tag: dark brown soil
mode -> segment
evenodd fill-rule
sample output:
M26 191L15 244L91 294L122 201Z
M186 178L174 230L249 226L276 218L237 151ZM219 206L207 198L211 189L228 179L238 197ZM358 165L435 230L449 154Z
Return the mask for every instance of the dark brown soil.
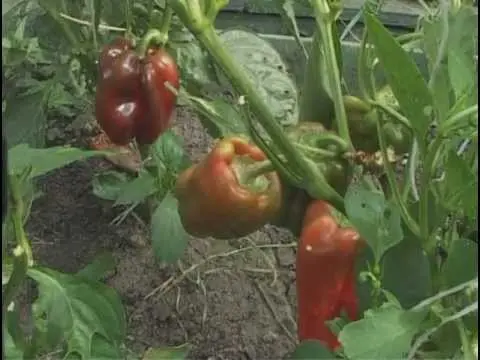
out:
M91 179L94 174L110 167L106 161L93 159L86 162L77 163L57 171L41 181L42 197L35 202L28 228L38 262L56 269L73 272L88 264L98 255L107 251L112 252L117 262L116 272L107 280L122 296L129 320L128 329L128 348L139 354L149 347L173 346L189 342L192 346L190 359L282 359L293 349L295 340L294 238L287 232L271 227L245 238L226 242L212 239L192 239L186 252L180 262L182 266L164 266L156 261L148 244L148 229L132 216L116 227L109 223L119 213L109 204L95 197L91 191ZM194 160L203 155L211 142L195 117L185 110L179 109L176 128L185 139L186 148ZM164 291L158 290L167 280L174 283ZM261 249L248 250L254 245L262 245Z

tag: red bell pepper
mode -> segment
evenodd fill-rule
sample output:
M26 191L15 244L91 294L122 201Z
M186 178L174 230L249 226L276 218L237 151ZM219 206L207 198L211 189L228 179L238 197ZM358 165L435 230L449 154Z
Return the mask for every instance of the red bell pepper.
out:
M341 228L331 213L330 205L324 201L315 200L308 207L304 218L302 230L297 251L296 274L298 317L298 336L300 341L308 339L316 339L326 344L331 350L335 350L339 345L338 339L324 322L340 316L343 309L351 320L357 320L358 314L358 304L355 286L355 260L359 249L363 242L356 231L351 228Z
M210 236L219 239L230 239L247 235L257 230L277 216L280 210L282 201L280 180L276 172L268 172L255 178L252 184L247 181L242 182L249 170L249 166L261 163L267 159L265 154L258 147L239 137L231 137L219 141L203 161L187 169L177 178L176 193L179 203L179 213L184 227L189 234L199 237L206 237ZM241 159L247 159L245 167Z
M114 143L118 145L127 145L134 137L139 144L152 144L160 134L167 130L171 123L172 114L175 107L176 96L165 85L166 81L175 89L179 89L179 73L175 62L165 49L149 48L144 57L140 57L134 50L131 41L120 38L105 47L100 55L99 62L100 77L97 86L95 111L97 120L102 128Z

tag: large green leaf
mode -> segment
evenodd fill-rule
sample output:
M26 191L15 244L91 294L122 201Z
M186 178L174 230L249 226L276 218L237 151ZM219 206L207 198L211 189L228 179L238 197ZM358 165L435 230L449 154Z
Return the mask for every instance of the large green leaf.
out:
M403 310L393 303L385 303L378 309L366 311L364 318L358 321L347 324L342 330L339 335L339 340L343 346L345 353L349 360L372 359L403 359L410 348L411 343L414 337L420 329L420 325L426 316L426 312L411 312Z
M156 159L158 167L163 168L173 175L180 172L190 165L190 162L183 146L183 139L171 130L169 130L161 135L154 144L152 151L153 157Z
M300 342L296 347L294 351L288 358L290 360L312 360L329 359L333 359L334 355L318 340L307 340Z
M422 247L420 241L408 234L405 239L387 252L383 258L381 263L382 283L383 288L396 296L402 307L408 309L426 298L431 294L432 283L429 260Z
M358 231L363 239L369 244L374 254L376 261L379 262L385 252L403 240L403 234L400 213L395 204L386 200L384 195L381 189L372 189L371 183L367 177L358 182L352 182L348 188L345 197L345 208L348 219Z
M25 169L30 167L32 170L31 177L41 176L49 172L67 165L73 162L86 159L93 156L97 156L105 154L105 152L84 150L71 147L52 147L44 149L31 148L26 144L21 144L10 149L8 153L9 161L9 173L17 175L22 173Z
M453 89L457 99L463 95L467 90L473 93L477 80L477 76L471 76L477 73L477 67L475 59L478 41L478 11L472 7L468 6L462 6L457 12L450 15L450 19L448 46L448 72ZM477 96L471 98L472 101L477 101Z
M156 256L158 260L168 263L172 263L178 260L182 255L187 245L189 237L182 224L178 211L178 202L172 193L168 193L157 207L153 213L151 219L151 227L152 245Z
M82 359L92 359L92 343L94 335L99 335L106 339L112 348L118 348L123 344L126 334L126 318L120 298L114 290L99 282L88 280L84 278L58 272L51 269L40 267L35 267L28 270L28 275L38 283L39 294L34 304L34 315L37 320L44 318L48 319L43 330L50 345L55 346L65 342L67 355L77 354Z
M451 288L473 279L478 275L478 245L477 243L467 239L460 238L453 241L449 249L447 259L442 269L444 283L447 288Z
M16 95L12 93L12 96L7 97L6 103L7 103L3 121L5 125L5 132L9 148L22 143L26 143L33 147L43 147L46 123L46 116L45 112L47 93L48 89L40 89L39 91L22 95Z
M127 174L116 171L107 171L95 175L92 181L92 191L94 195L102 199L106 200L115 201L121 193L122 188L127 182L131 181L130 177Z
M439 54L439 50L442 45L442 32L445 31L445 25L441 18L442 17L432 15L430 16L425 16L422 21L423 43L423 48L427 61L429 73L431 74L435 71L436 78L432 89L433 101L434 99L436 109L441 121L445 120L452 105L453 99L453 94L448 75L448 65L446 59L446 53L443 54L443 59L440 61L437 60Z
M3 333L4 333L2 341L4 342L4 347L6 358L8 360L23 360L23 352L19 349L16 346L13 340L11 335L9 334L8 330L4 329Z
M109 272L114 270L116 265L115 259L111 253L104 253L99 255L89 264L82 269L83 270L78 271L76 275L91 281L99 281Z
M156 179L150 173L146 171L140 172L138 177L135 178L128 182L122 184L115 200L114 206L121 205L126 205L136 203L140 203L144 201L147 197L153 194L157 191L156 183Z
M369 38L375 48L375 52L385 73L385 76L402 110L410 122L421 149L424 150L426 143L426 136L432 120L433 110L433 98L423 77L419 69L415 63L411 55L406 52L391 33L387 30L375 16L366 10L364 16Z
M456 154L455 151L449 151L444 165L445 169L445 175L443 179L437 181L435 185L439 193L439 201L445 208L465 216L471 220L476 219L477 215L478 191L478 173L469 164L466 160Z
M259 95L269 106L278 122L283 125L290 125L295 124L298 120L298 112L297 91L296 86L288 73L286 65L274 47L264 40L252 33L241 30L230 30L224 32L220 35L226 50L235 56L235 60L242 65L250 79L256 87Z
M181 74L182 85L186 88L189 93L199 96L206 90L212 88L212 84L218 83L217 75L214 68L213 62L206 52L201 48L197 42L191 40L187 42L175 43L171 44L175 52L176 61L180 69L182 69Z

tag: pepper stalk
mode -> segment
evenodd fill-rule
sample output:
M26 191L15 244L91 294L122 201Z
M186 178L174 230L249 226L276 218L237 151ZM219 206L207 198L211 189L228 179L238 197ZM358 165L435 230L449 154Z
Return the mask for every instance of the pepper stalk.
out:
M281 126L274 117L269 107L258 94L256 88L243 69L225 49L213 25L214 19L209 18L202 10L199 0L171 0L170 5L183 23L188 28L221 68L229 79L235 89L245 97L258 120L279 150L283 153L288 163L290 163L303 180L301 184L296 184L306 189L312 196L330 201L339 209L343 209L343 198L329 185L324 176L309 163L295 147L284 132ZM218 4L226 5L228 1L217 1ZM217 12L222 8L217 7Z

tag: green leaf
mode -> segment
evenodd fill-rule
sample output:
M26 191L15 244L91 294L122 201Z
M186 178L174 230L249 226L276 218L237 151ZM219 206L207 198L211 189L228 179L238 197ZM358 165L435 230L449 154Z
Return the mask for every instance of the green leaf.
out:
M432 283L429 260L422 247L420 241L412 236L406 236L404 240L389 250L384 256L381 263L382 285L383 288L396 296L402 307L407 309L411 307L430 296L431 292Z
M305 340L296 346L294 352L287 358L290 360L305 360L328 359L334 359L335 357L320 341L316 340Z
M232 135L240 135L238 134L248 135L249 131L245 120L235 106L221 98L217 98L211 101L205 100L201 98L191 97L191 104L199 114L202 125L207 131L212 138L216 139Z
M12 91L12 95L6 99L6 109L4 114L5 132L9 148L24 143L34 147L44 147L45 135L46 119L45 108L47 93L47 89L41 89L33 93L19 95Z
M414 312L406 311L391 303L385 303L379 309L366 311L363 319L346 325L339 334L339 340L343 346L344 352L349 360L366 359L403 359L410 348L412 340L419 330L422 322L426 316L426 312Z
M478 275L478 244L470 240L461 238L460 239L454 240L451 245L448 252L448 256L443 268L443 277L444 283L447 288L451 288L473 279Z
M113 206L124 205L139 203L143 202L147 197L153 194L157 191L156 180L150 173L146 171L139 172L139 176L128 182L121 184L120 190Z
M28 269L28 275L38 283L39 296L33 304L35 319L39 320L43 318L49 319L45 324L45 332L49 343L53 346L66 342L66 355L75 353L84 358L92 358L92 339L95 334L101 335L114 346L119 346L124 342L126 334L126 318L120 298L114 290L101 283L87 280L77 276L62 273L43 267L36 267Z
M115 201L119 195L121 191L123 185L131 180L125 173L121 173L116 171L107 171L102 173L95 175L92 181L93 194L98 197L105 200Z
M258 90L258 94L269 106L275 117L281 125L290 125L295 124L298 120L298 114L297 91L296 86L289 74L286 66L281 57L273 46L253 33L241 30L229 30L222 33L220 36L227 51L235 55L235 60L242 64L247 74ZM219 78L222 79L223 73L219 73ZM225 86L228 86L228 82L222 81Z
M324 54L321 50L321 36L319 32L315 32L309 53L309 60L304 71L304 82L300 99L300 121L307 121L318 122L322 124L328 129L332 127L332 122L334 118L334 104L329 94L326 89L326 75L324 71L320 71L325 67L325 58ZM321 68L319 72L319 67Z
M202 95L205 90L212 87L212 83L217 83L218 80L213 63L207 52L202 49L196 41L189 41L188 42L174 43L171 45L175 51L175 59L180 69L182 69L181 76L182 85L186 88L188 92L198 96Z
M65 166L73 162L80 160L84 160L90 157L97 156L105 154L105 152L97 151L89 151L71 147L52 147L44 149L38 149L29 147L27 144L20 144L10 149L8 153L9 159L9 173L12 174L17 175L24 171L25 168L31 167L32 171L31 178L43 175L49 172Z
M363 239L367 242L373 251L376 262L379 262L385 252L403 240L403 235L400 212L395 204L386 200L383 192L379 189L374 189L369 185L368 178L364 178L361 182L352 182L348 188L345 197L345 208L348 219L358 231Z
M364 16L369 38L374 45L376 54L383 69L387 80L403 112L410 121L421 150L424 150L426 143L426 136L432 119L433 105L433 101L432 96L424 79L413 59L401 46L394 37L381 23L375 16L367 11L364 11Z
M440 116L439 121L441 122L447 118L450 109L452 105L453 98L452 88L449 80L448 67L447 61L444 59L438 64L437 59L442 40L442 33L444 30L444 24L440 16L431 16L425 16L422 22L423 42L423 49L426 56L429 73L431 74L436 66L439 66L436 70L436 79L432 90L432 94L438 116Z
M111 253L105 253L100 255L96 256L92 263L91 263L86 266L81 270L77 272L76 276L92 281L99 281L103 279L108 272L114 271L116 267L116 263L114 258Z
M465 160L456 154L455 151L450 151L447 156L444 166L445 170L445 177L437 182L436 187L440 191L439 200L444 207L450 210L463 215L474 220L477 216L478 180L477 172L474 171Z
M165 360L185 360L190 350L189 344L184 344L182 345L173 347L157 348L151 348L147 349L143 355L142 360L156 360L160 359Z
M23 360L23 352L19 349L16 346L9 332L5 329L4 330L4 337L3 339L4 343L5 355L7 360Z
M170 263L177 261L182 255L187 245L189 237L182 224L178 211L178 201L171 192L167 194L152 215L151 222L152 245L156 256L159 261Z
M473 7L467 6L461 6L457 13L450 15L450 19L448 46L448 73L457 99L462 96L465 92L473 90L477 81L477 77L471 75L477 73L477 67L475 59L478 41L477 37L478 31L478 15ZM477 101L476 95L471 101Z
M164 166L169 172L178 173L190 165L190 162L186 153L183 147L183 139L170 130L161 135L154 144L152 149L152 153L157 162Z

